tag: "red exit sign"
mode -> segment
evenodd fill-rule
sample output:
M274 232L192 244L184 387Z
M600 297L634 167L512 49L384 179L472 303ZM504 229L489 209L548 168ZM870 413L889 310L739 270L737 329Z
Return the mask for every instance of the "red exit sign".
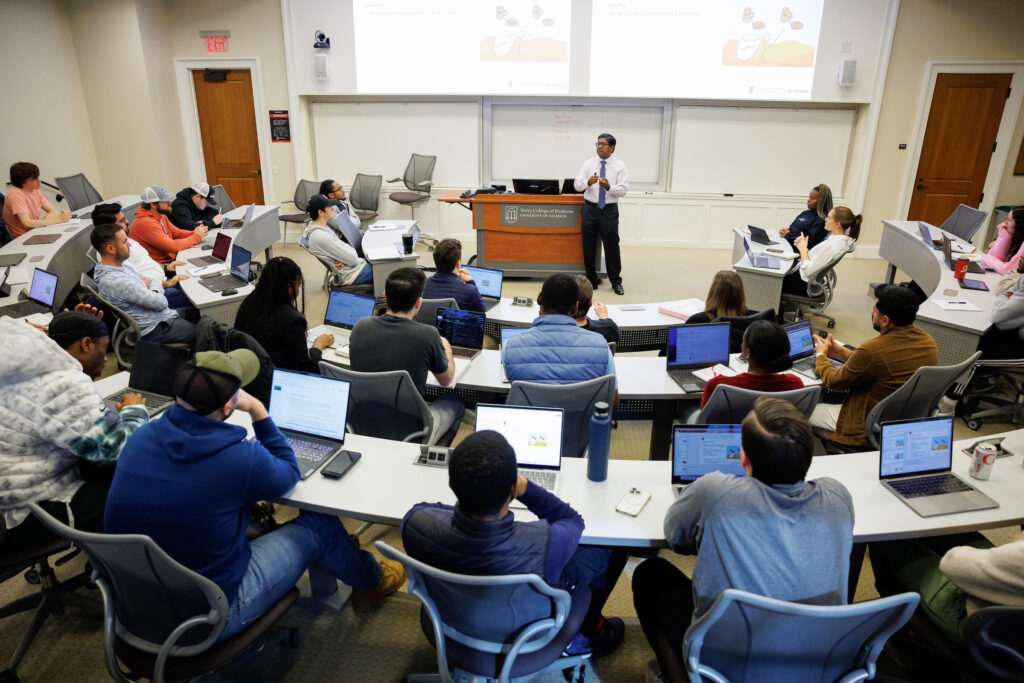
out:
M221 35L219 36L209 36L205 37L205 48L207 53L225 53L229 51L229 36L225 35Z

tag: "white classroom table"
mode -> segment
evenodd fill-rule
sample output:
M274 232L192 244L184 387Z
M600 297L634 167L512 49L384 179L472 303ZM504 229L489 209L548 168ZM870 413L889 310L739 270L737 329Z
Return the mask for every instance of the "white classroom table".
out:
M749 230L736 227L733 231L734 237L733 254L734 268L743 282L748 309L759 311L770 308L778 314L781 300L783 279L793 266L795 261L781 256L793 254L794 250L788 241L774 233L768 234L776 243L770 247L782 251L783 255L767 253L768 245L763 245L750 241ZM776 268L768 268L753 266L742 244L746 237L753 254L779 258L781 264Z
M415 251L415 246L418 241L420 232L416 220L399 220L381 219L373 222L363 234L361 243L364 253L371 249L390 246L395 248L396 254L395 258L379 259L368 259L373 269L374 283L374 294L379 300L384 297L386 281L391 272L405 266L416 267L419 258ZM405 255L402 235L413 234L413 253Z

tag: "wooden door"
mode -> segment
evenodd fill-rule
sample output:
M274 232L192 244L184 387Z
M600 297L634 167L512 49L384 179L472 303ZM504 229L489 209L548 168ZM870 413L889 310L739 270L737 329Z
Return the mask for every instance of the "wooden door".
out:
M977 208L981 202L985 182L1005 102L1009 95L1012 74L939 74L937 78L908 216L908 220L922 220L939 226L961 203Z
M250 70L209 71L194 70L193 76L206 172L206 181L212 186L220 183L235 204L264 203L262 176Z

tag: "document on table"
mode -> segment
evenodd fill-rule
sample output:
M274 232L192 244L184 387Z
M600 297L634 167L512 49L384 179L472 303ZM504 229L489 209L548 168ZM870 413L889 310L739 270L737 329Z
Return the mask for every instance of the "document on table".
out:
M24 267L10 267L5 283L11 285L28 283L30 280L28 268Z
M738 374L737 371L728 366L721 364L717 364L711 367L693 371L693 375L705 381L709 381L712 377L720 375L729 376L734 376Z
M400 258L401 255L396 245L392 244L368 248L363 247L367 259L371 262L395 259Z
M952 299L946 300L936 299L932 301L943 310L952 311L981 311L981 308L968 301L961 299Z

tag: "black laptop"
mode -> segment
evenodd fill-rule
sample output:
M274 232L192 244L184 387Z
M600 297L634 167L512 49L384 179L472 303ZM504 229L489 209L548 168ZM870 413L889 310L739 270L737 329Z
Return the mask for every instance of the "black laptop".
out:
M58 275L36 268L33 273L27 300L0 307L0 316L7 316L13 318L20 318L39 313L48 313L52 311L58 283Z
M759 244L766 245L779 244L779 241L773 241L765 230L759 227L747 224L750 232L751 241Z
M448 340L451 346L454 358L464 358L471 359L479 355L483 347L484 329L486 317L485 313L446 308L438 308L436 316L436 327L441 336Z
M952 251L952 241L944 234L942 238L942 249L945 261L951 270L955 271L958 258ZM967 272L978 274L983 274L987 271L978 263L974 259L970 259L967 268Z
M200 279L200 284L213 292L221 292L229 289L243 287L249 284L249 277L251 252L237 245L233 245L230 270L228 274Z
M730 323L708 323L677 326L668 328L668 338L666 368L671 379L687 393L694 394L702 391L707 383L695 375L694 371L721 363L728 364L729 357Z
M103 402L112 410L116 410L115 406L127 393L140 393L146 400L146 407L150 415L156 414L169 407L174 401L174 381L179 369L189 358L189 348L165 345L141 340L136 345L128 387L105 397Z

